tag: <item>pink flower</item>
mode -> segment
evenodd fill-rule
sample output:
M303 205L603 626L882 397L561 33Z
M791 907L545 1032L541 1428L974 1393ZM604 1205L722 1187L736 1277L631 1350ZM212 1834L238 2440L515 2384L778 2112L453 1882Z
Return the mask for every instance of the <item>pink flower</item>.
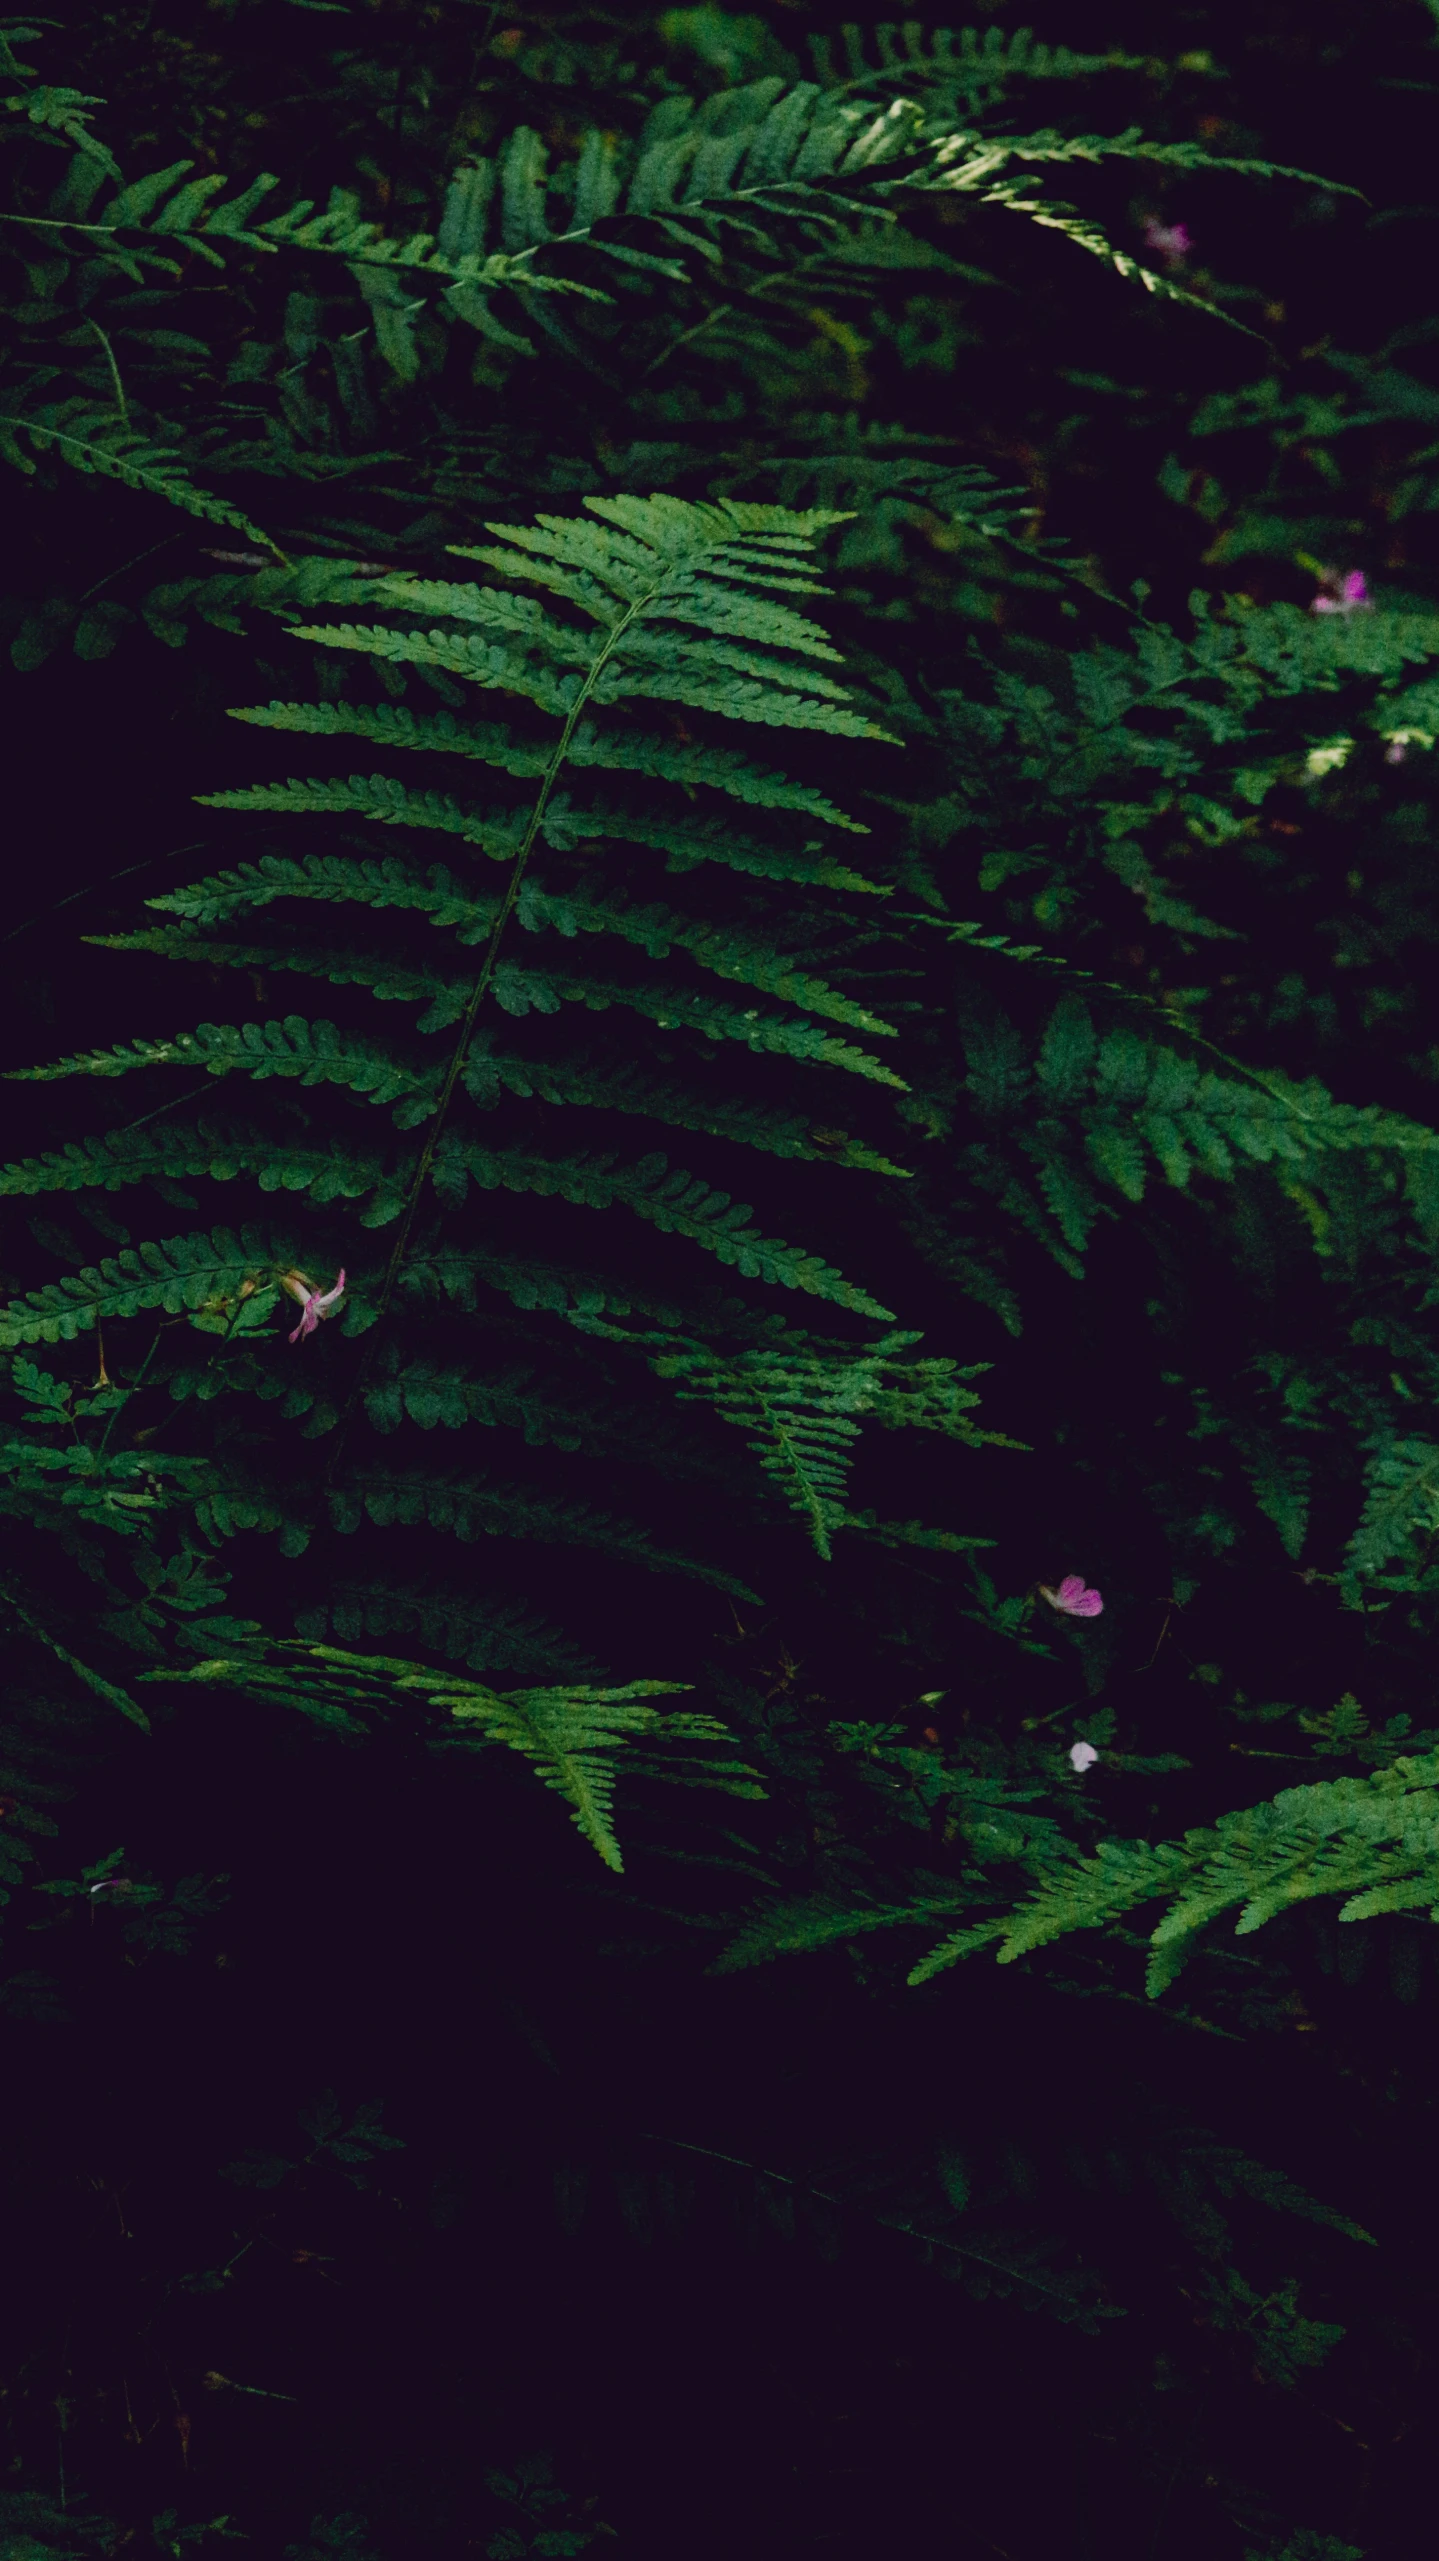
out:
M1091 1618L1101 1614L1103 1607L1102 1596L1096 1588L1086 1586L1081 1576L1073 1574L1064 1577L1057 1590L1044 1586L1040 1587L1041 1595L1059 1612L1072 1617Z
M1144 222L1142 235L1145 248L1151 255L1160 259L1166 267L1172 270L1183 264L1193 246L1191 236L1183 222L1167 226L1156 216L1151 216Z
M1392 765L1402 765L1407 759L1407 743L1397 739L1390 742L1385 752L1385 762Z
M1077 1774L1083 1774L1097 1763L1100 1757L1096 1747L1086 1741L1080 1741L1072 1745L1069 1752L1069 1759L1072 1767Z
M304 1274L297 1271L282 1275L282 1286L302 1304L301 1321L288 1338L292 1345L312 1334L321 1320L328 1317L342 1296L345 1288L346 1274L342 1266L330 1291L320 1293Z
M1361 609L1370 609L1371 603L1364 574L1360 571L1352 571L1339 580L1335 573L1324 573L1322 590L1312 601L1310 609L1313 613L1348 613Z

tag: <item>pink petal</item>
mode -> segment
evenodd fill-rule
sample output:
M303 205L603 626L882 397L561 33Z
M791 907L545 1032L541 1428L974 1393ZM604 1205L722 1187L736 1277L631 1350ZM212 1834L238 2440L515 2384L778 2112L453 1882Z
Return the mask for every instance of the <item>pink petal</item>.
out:
M288 1339L292 1344L309 1336L315 1331L320 1320L328 1315L345 1291L346 1272L342 1267L332 1288L327 1292L321 1293L312 1289L303 1299L303 1310L300 1323Z
M1183 222L1168 225L1151 216L1143 225L1143 237L1146 248L1171 267L1182 263L1192 247L1192 238Z
M1088 1618L1101 1614L1103 1607L1102 1596L1096 1588L1086 1586L1081 1576L1073 1573L1063 1578L1057 1590L1046 1586L1040 1586L1041 1595L1057 1610L1067 1615Z
M1337 586L1338 594L1321 592L1311 602L1310 611L1317 613L1346 613L1358 610L1369 610L1371 605L1365 576L1362 571L1353 571L1345 574L1341 581L1334 572L1323 572L1326 587L1332 590Z

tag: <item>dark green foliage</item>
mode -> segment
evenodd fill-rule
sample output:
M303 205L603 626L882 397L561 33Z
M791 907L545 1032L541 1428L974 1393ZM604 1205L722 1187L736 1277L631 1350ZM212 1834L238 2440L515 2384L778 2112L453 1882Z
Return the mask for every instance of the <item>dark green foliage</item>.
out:
M8 1655L0 1823L19 2291L1 2341L16 2561L229 2541L290 2561L582 2552L1101 2551L1119 2561L1410 2561L1404 2469L1434 2394L1428 2177L1439 1749L1431 1690L1439 1498L1432 812L1439 634L1428 310L1398 243L1430 216L1432 33L1422 13L1082 14L1072 25L836 23L802 6L752 16L226 0L203 12L125 6L4 33L0 422L22 858L8 935L0 1621Z

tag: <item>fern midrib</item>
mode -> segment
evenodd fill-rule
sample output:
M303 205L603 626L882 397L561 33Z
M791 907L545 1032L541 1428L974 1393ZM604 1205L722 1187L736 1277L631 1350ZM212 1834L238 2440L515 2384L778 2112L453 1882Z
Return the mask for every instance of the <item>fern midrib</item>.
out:
M782 1413L773 1404L760 1385L756 1392L756 1399L777 1450L790 1469L811 1523L811 1532L816 1552L825 1563L831 1561L832 1553L830 1506L809 1472L802 1449Z
M549 802L567 758L576 726L603 672L628 628L654 599L662 580L631 604L612 629L586 673L543 776L501 903L440 1089L435 1114L406 1196L399 1232L388 1263L377 1310L377 1324L386 1316L405 1260L423 1192L431 1172L457 1085L466 1063L483 1003L490 988L500 951ZM363 1368L341 1425L341 1438L363 1381Z

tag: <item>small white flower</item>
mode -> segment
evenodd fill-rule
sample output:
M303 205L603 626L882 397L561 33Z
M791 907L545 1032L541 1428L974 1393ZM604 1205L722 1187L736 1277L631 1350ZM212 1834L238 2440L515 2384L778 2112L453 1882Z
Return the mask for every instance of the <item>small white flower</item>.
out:
M1069 1752L1071 1766L1077 1774L1082 1774L1095 1765L1100 1757L1096 1747L1086 1741L1080 1741L1072 1745Z

